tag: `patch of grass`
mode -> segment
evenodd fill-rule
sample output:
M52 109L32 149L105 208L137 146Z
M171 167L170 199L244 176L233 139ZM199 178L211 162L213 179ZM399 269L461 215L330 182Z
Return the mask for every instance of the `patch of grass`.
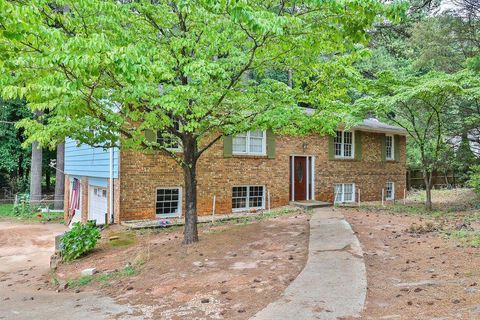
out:
M93 281L94 277L92 276L82 276L82 277L75 279L69 279L67 282L69 288L76 288L87 285Z
M0 218L7 218L14 219L27 222L32 222L55 223L63 223L63 212L56 212L42 213L32 212L31 215L25 215L19 216L15 215L13 208L14 208L14 204L0 204Z
M447 235L454 239L460 240L461 243L466 246L473 247L477 248L480 247L480 232L476 231L464 230L455 230L453 231L447 232Z
M117 232L119 233L115 233L109 234L109 238L116 237L116 239L110 240L108 242L110 246L115 247L128 246L132 244L136 243L136 234L133 232Z
M120 271L120 275L123 276L127 277L136 275L137 274L137 270L132 266L127 266L122 270Z
M0 204L0 216L3 217L9 217L14 216L13 211L13 204Z
M68 288L72 288L72 289L81 287L86 285L95 283L99 283L101 287L106 287L110 285L111 280L123 277L129 277L137 275L138 273L137 269L131 265L127 265L121 270L109 273L102 273L91 276L82 276L78 278L72 279L67 280ZM54 278L57 284L58 284L58 279Z

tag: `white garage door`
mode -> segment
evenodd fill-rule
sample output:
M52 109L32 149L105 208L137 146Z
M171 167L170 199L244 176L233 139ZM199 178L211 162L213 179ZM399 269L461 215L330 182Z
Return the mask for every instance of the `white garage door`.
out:
M96 225L102 225L106 223L105 219L107 211L107 189L102 187L90 186L89 189L89 209L88 220L96 220Z

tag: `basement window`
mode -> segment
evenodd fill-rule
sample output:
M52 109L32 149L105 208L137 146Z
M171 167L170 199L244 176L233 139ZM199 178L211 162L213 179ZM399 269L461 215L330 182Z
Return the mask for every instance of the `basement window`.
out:
M233 211L247 211L251 209L264 209L265 190L264 186L237 186L232 188L232 207Z
M354 157L353 146L353 132L345 131L336 131L336 135L334 138L334 142L335 158L352 158Z
M387 182L386 184L386 188L385 199L388 200L394 200L395 196L395 191L394 182Z
M157 216L162 217L176 217L181 216L181 188L156 188L156 212Z
M334 202L337 203L351 203L355 201L355 184L351 183L342 183L340 184L335 184L334 193L335 191L334 198Z

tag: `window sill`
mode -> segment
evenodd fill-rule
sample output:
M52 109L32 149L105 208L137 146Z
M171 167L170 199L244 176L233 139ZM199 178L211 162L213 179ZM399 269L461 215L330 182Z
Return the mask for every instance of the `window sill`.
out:
M361 161L359 160L358 160L352 157L353 158L347 157L335 157L331 160L336 161Z
M266 159L269 157L265 154L232 154L232 157L235 158L249 158L253 159L257 158L260 159Z
M265 210L265 208L263 207L256 207L252 208L237 208L233 209L232 207L232 213L253 213L261 210Z

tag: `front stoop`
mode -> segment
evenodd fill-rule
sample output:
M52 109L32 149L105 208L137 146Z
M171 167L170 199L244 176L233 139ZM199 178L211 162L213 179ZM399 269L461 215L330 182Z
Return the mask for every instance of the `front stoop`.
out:
M306 200L302 201L294 201L290 202L290 205L299 207L305 209L311 209L325 207L329 207L333 205L332 203L325 202L321 201L311 200Z

